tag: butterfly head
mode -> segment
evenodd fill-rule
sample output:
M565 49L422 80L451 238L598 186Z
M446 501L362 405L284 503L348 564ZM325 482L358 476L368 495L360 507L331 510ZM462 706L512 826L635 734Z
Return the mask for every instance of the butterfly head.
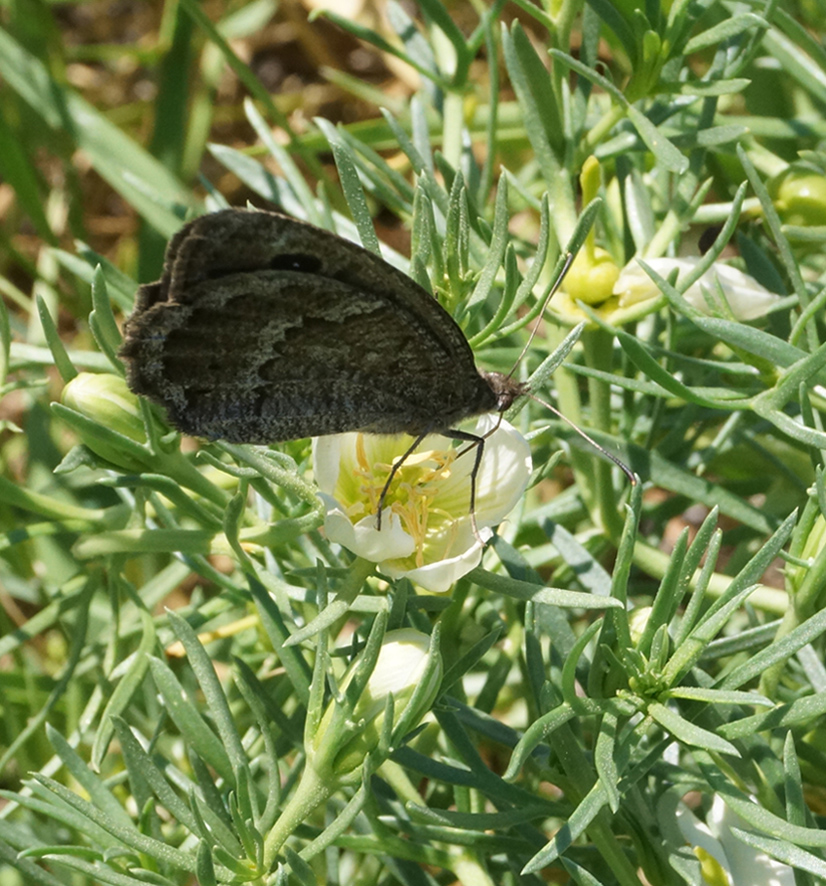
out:
M480 373L485 380L496 397L496 411L502 413L508 410L517 398L528 393L530 389L526 383L516 381L510 376L497 372L484 372Z

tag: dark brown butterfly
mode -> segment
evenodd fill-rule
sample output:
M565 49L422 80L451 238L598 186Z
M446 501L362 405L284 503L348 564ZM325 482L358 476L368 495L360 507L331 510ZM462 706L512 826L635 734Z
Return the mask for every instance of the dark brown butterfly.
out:
M452 317L417 283L371 252L326 231L275 213L230 209L203 216L185 225L168 245L162 279L139 288L135 308L124 328L125 340L120 352L126 363L129 388L163 406L171 423L182 432L211 439L260 444L352 431L382 434L408 433L419 442L426 434L439 433L478 444L477 467L484 447L480 437L453 429L457 422L482 413L505 410L528 388L503 374L477 370L469 343Z

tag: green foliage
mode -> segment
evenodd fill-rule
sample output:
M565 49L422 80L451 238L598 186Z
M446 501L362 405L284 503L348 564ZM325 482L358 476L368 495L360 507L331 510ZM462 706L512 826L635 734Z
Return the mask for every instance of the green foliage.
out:
M690 831L688 808L711 821L718 800L739 817L719 830L720 843L740 848L731 883L765 883L767 856L793 868L799 885L826 878L826 836L813 797L824 784L826 498L823 471L826 366L824 260L824 26L820 10L715 3L472 3L476 19L457 21L442 0L388 6L386 33L328 12L327 20L421 75L419 90L365 121L340 126L320 119L303 133L232 47L269 21L276 3L254 0L214 23L195 0L166 5L160 43L116 50L154 69L161 90L152 141L83 98L64 75L68 58L51 7L9 3L0 37L0 170L43 245L35 264L10 248L0 318L0 383L9 403L26 402L22 417L4 418L0 486L0 577L6 601L0 645L0 883L528 883L639 884L702 884L710 869ZM365 245L427 286L463 327L483 368L509 372L543 309L545 322L518 367L526 382L639 476L634 487L560 416L525 398L507 416L532 443L533 484L476 566L444 596L420 594L406 578L390 580L326 536L307 440L265 448L205 442L194 454L154 408L125 392L116 315L128 308L136 283L81 242L74 253L56 249L62 207L81 240L77 155L145 221L135 273L156 274L163 244L187 214L224 205L212 187L202 205L189 186L200 165L221 163L254 197ZM383 643L410 628L428 640L424 676L409 692L390 692L365 714ZM250 94L240 109L262 146L262 157L208 141L215 89L226 65ZM611 290L586 305L560 293L545 302L570 250L579 279L596 286L638 257L650 292L634 302ZM713 270L736 247L736 265L779 296L756 316ZM374 222L380 208L412 231L410 261L379 242ZM715 241L688 275L651 262L693 252L693 233L714 226ZM44 149L62 165L68 185L49 187L35 160ZM373 100L376 90L339 71L330 82ZM36 281L31 295L16 287L20 266Z

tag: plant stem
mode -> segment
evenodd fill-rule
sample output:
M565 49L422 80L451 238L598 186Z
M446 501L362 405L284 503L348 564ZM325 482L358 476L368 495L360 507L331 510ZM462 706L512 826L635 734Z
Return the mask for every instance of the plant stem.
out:
M286 841L314 810L327 801L337 787L331 779L322 779L311 765L307 765L295 791L265 839L264 846L264 870L270 871L281 848Z
M603 458L595 456L593 468L594 490L594 499L597 504L598 521L613 540L618 540L622 532L623 524L612 477L612 468L610 463ZM612 352L612 338L607 331L600 329L591 330L586 329L582 336L586 364L591 368L610 373ZM611 422L610 385L603 380L589 377L588 382L590 405L590 423L593 428L611 434Z

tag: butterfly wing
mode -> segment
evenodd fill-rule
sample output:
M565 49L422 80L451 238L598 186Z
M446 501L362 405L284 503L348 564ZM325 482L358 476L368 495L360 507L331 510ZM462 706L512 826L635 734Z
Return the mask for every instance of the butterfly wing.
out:
M269 442L348 431L418 434L426 430L444 430L465 417L496 408L496 394L476 369L470 347L456 323L426 291L375 255L331 234L275 214L229 210L195 220L170 241L163 279L140 289L121 353L127 362L129 387L166 407L171 422L186 433L238 442Z

